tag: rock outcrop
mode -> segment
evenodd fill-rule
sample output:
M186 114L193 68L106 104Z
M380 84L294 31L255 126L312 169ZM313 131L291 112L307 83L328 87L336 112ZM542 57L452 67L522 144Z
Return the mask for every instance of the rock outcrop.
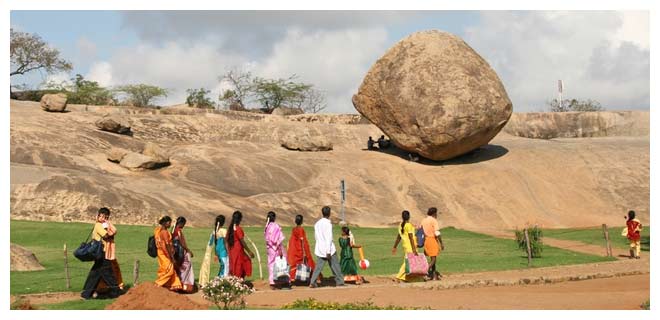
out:
M416 153L433 160L444 160L461 155L488 143L504 126L512 113L512 104L498 76L485 60L457 36L438 31L426 31L415 33L400 41L386 52L369 70L352 102L359 112L386 133L399 148Z
M62 93L56 94L44 94L40 101L41 108L46 111L53 112L64 112L66 108L67 104L67 98L66 94Z
M12 243L10 246L10 271L31 271L44 270L45 268L41 265L36 256L32 252L21 246Z
M283 136L281 140L281 146L285 148L290 150L307 151L328 151L333 149L333 144L328 138L323 135L318 134L314 135L307 132L303 133L297 133L291 132Z
M541 139L591 137L620 136L649 136L649 112L627 111L614 112L602 111L600 112L560 112L538 113L517 113L513 115L503 130L507 133L521 137Z
M121 162L125 155L129 153L129 151L121 148L112 147L108 153L107 154L107 159L112 162L119 163Z
M134 152L128 152L122 159L120 162L120 165L126 168L131 170L148 169L156 169L164 167L171 163L167 160L157 159L146 155Z
M279 107L273 110L271 114L274 115L286 116L291 115L295 115L304 114L303 110L299 108Z
M111 114L109 115L105 115L103 118L96 121L95 125L101 130L121 134L131 134L131 126L129 121L124 117L117 114Z

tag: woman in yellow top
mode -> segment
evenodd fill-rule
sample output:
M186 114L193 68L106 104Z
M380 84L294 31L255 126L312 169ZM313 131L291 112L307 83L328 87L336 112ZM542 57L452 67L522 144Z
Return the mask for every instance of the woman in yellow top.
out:
M113 273L112 265L107 255L108 249L108 240L114 235L114 231L108 231L109 225L107 221L109 213L108 208L101 208L97 215L95 224L91 235L93 240L101 241L103 245L104 257L98 260L94 261L94 264L89 272L81 293L81 297L85 299L89 299L93 297L99 282L103 281L109 287L108 297L115 298L124 293L119 287L116 279Z
M417 255L415 229L413 225L409 222L410 218L410 214L406 209L402 213L402 221L398 230L398 234L392 249L392 255L396 254L397 247L400 241L403 247L404 255L404 260L399 272L396 277L397 281L405 281L410 280L406 278L405 268L405 264L406 254L411 253Z
M154 231L154 236L156 241L157 251L157 257L159 265L157 273L156 285L170 289L172 291L177 291L182 289L182 284L176 272L174 264L174 250L172 244L172 236L168 230L171 226L172 220L170 216L165 216L159 220L159 226Z

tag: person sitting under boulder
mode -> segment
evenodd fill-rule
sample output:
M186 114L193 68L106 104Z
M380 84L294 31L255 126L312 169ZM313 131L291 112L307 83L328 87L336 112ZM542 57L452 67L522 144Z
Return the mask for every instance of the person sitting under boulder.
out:
M389 148L390 144L390 140L389 139L385 139L384 135L381 135L377 142L380 150Z
M368 150L375 150L374 143L375 145L375 141L372 138L370 135L367 143L368 147Z

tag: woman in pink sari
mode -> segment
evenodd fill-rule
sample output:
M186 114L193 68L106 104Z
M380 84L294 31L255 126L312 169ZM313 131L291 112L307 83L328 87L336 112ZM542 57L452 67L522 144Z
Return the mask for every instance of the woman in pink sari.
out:
M176 264L177 272L181 281L183 288L182 287L183 292L190 293L195 289L195 279L192 264L193 252L188 248L186 239L183 233L183 229L186 223L186 217L177 217L176 224L172 236L173 241L178 240L184 251L183 259Z
M275 279L273 267L274 267L276 257L283 257L286 261L286 256L283 254L286 253L283 245L285 237L279 225L275 222L276 218L275 212L271 211L267 213L267 224L264 233L268 260L269 282L271 288L275 289L277 288L275 280L278 280L278 284L284 285L288 287L289 282L288 275L286 281L281 281L284 279Z

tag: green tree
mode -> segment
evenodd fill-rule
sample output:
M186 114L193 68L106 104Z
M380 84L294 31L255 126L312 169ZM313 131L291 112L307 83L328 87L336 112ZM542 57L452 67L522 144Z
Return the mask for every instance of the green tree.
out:
M160 97L166 97L168 93L168 90L160 87L144 84L135 84L133 85L126 85L115 88L115 92L120 92L125 94L128 96L128 100L133 106L138 107L145 107L150 106L153 99Z
M561 106L558 99L554 99L546 103L550 108L551 112L560 112L579 111L583 112L592 111L603 111L605 110L598 101L589 99L587 100L570 99L566 99L562 100Z
M242 71L237 68L233 68L225 73L226 74L219 78L220 82L226 83L230 88L223 91L219 97L220 101L227 109L244 110L249 99L253 94L254 85L252 75L249 71Z
M13 71L10 71L10 76L27 73L36 70L43 69L48 73L53 73L61 71L69 71L73 68L71 62L60 58L60 52L56 49L51 47L36 34L32 34L24 32L16 31L10 28L10 59Z
M215 105L207 95L211 92L203 87L199 89L190 89L186 90L188 96L186 102L190 107L203 108L211 109L215 108Z
M279 79L275 80L271 79L257 78L254 81L254 93L256 97L256 100L260 102L263 110L269 113L276 108L283 106L287 106L289 107L299 105L304 99L304 93L313 87L311 84L299 83L293 81L297 75L293 75L286 79Z
M113 104L116 102L112 91L99 85L96 81L85 80L83 76L79 74L73 79L74 83L68 98L69 103L80 104L98 105Z

